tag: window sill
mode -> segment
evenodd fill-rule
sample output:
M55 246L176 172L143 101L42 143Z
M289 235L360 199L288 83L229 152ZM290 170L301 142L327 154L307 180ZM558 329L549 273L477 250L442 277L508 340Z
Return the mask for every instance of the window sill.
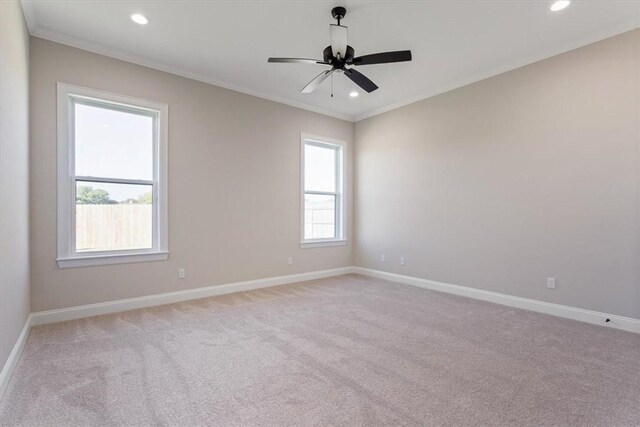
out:
M311 241L301 242L300 245L301 248L311 248L322 247L341 246L345 246L348 242L345 240L327 240L325 241Z
M103 254L97 255L76 256L72 257L58 258L57 261L59 268L71 268L95 266L130 263L138 263L142 262L161 261L168 259L169 251L157 251L159 252L135 253Z

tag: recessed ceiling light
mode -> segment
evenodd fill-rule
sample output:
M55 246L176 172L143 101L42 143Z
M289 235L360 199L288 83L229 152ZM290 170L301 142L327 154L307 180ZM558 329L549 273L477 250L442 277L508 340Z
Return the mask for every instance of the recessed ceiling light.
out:
M356 91L351 91L349 94L350 97L354 98L359 96L359 93Z
M136 23L141 25L145 25L149 22L148 18L141 14L132 14L131 16L131 20Z
M557 0L551 5L550 10L556 12L554 11L559 11L565 9L572 2L569 0Z

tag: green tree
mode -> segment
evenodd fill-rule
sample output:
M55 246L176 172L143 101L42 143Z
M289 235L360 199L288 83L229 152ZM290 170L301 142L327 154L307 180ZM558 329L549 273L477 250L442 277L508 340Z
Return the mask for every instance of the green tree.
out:
M142 204L152 204L152 193L150 192L148 192L143 194L138 198L138 202Z
M111 199L108 192L102 189L95 189L90 186L81 186L77 188L76 195L76 204L117 204L117 202Z
M121 203L126 204L152 204L152 194L150 191L139 196L137 199L133 198L129 198L121 202Z

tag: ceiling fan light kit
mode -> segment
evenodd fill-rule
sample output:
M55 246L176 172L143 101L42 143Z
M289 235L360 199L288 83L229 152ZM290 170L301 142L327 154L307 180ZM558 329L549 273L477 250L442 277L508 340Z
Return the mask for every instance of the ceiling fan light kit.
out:
M316 90L323 81L337 72L342 73L357 85L368 93L375 91L379 87L363 74L353 68L346 67L410 61L412 58L410 50L386 52L372 54L356 57L354 49L348 45L348 27L341 25L341 20L346 16L346 9L342 7L334 7L331 12L333 18L337 20L337 24L330 24L330 36L331 44L324 49L322 60L299 58L269 58L267 62L276 63L290 63L317 64L331 66L331 69L324 71L317 76L302 89L300 93L310 93Z

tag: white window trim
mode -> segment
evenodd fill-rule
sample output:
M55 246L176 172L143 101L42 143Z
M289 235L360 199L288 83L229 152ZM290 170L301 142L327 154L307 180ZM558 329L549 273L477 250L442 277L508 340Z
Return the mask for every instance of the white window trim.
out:
M60 268L67 268L164 260L168 258L168 219L167 172L168 105L93 89L57 82L57 89L57 174L58 181L57 216L57 263ZM71 104L72 98L98 102L103 101L138 110L147 110L156 114L156 127L157 137L154 142L153 195L154 206L153 213L153 248L140 250L121 250L79 253L74 253L75 231L74 223L75 200L72 200L75 192L74 155L74 143L72 139L73 119Z
M300 148L301 156L300 169L301 173L300 208L300 229L301 235L300 248L310 248L336 246L343 246L347 244L346 236L347 228L346 201L346 187L345 182L346 178L345 161L347 157L347 145L345 141L335 139L307 133L301 133L301 141ZM336 238L326 239L304 239L305 192L305 146L306 140L320 144L338 146L340 155L339 163L336 169L336 178L338 193L336 199L336 211L339 217L336 223Z

